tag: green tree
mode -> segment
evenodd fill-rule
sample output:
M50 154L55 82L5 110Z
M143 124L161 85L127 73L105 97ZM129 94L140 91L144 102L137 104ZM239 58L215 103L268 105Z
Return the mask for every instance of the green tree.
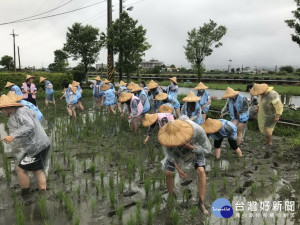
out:
M146 30L141 25L137 26L138 21L133 19L124 11L120 16L112 25L107 34L106 41L107 45L113 45L113 54L119 54L119 58L116 68L120 74L119 79L121 81L123 70L127 76L127 80L131 79L130 78L130 73L137 71L139 65L142 61L142 56L144 56L144 52L152 46L146 41Z
M186 57L189 62L192 63L193 68L197 71L198 77L198 81L201 81L202 75L205 70L204 67L203 62L206 57L211 55L213 51L213 47L217 48L222 46L221 39L226 33L227 29L225 26L218 26L214 21L210 20L209 23L204 23L204 25L198 29L195 28L188 32L187 46L184 46L185 52Z
M292 41L296 42L300 47L300 0L295 0L297 7L297 9L291 12L293 13L294 19L285 20L285 22L290 28L294 29L295 33L296 34L291 34Z
M5 55L1 58L0 62L0 66L1 65L5 67L5 69L10 70L14 68L14 62L12 57L7 55Z
M65 51L61 50L55 50L54 53L54 63L51 63L48 67L51 72L65 72L68 65L69 65L67 59L68 59L68 55Z
M294 68L292 66L288 65L286 66L282 66L278 69L282 72L293 73L294 72Z
M75 61L81 58L81 62L83 63L85 71L86 82L88 82L88 75L87 77L88 66L94 63L98 56L100 50L104 43L102 38L100 37L98 28L95 28L89 25L84 26L79 23L76 23L69 27L66 37L66 42L63 49L65 51L71 56L72 56Z

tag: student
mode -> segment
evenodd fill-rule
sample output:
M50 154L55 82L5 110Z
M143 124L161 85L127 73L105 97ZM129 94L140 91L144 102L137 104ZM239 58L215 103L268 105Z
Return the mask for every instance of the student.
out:
M211 145L202 127L187 118L184 116L178 120L170 121L159 130L158 139L162 146L165 158L162 162L166 177L166 183L169 194L170 197L174 196L174 185L173 174L176 170L181 178L185 179L189 176L184 172L182 168L186 168L186 165L192 164L197 172L198 182L197 186L199 195L199 200L198 207L204 215L208 215L209 213L204 204L205 202L206 182L205 163L205 159L204 155L211 152Z
M171 77L173 78L169 78L170 82L170 84L167 88L166 91L168 95L172 96L177 99L178 93L178 89L177 78L175 77Z
M48 79L44 77L40 77L40 83L43 82L44 82L45 86L45 91L46 95L45 100L45 105L47 109L49 101L53 103L53 104L55 108L55 102L54 95L53 86L50 82L50 81L46 80Z
M82 89L79 82L73 81L72 84L72 86L77 88L76 92L77 98L77 106L83 113L84 109L84 108L82 104Z
M253 118L252 119L257 117L258 107L258 96L252 96L251 94L251 98L249 102L249 118ZM246 92L250 92L250 91L253 87L253 85L251 84L249 85L247 85Z
M14 143L18 143L12 147L22 146L24 153L19 163L16 167L17 176L22 195L25 205L29 203L31 197L29 189L30 189L30 178L28 174L29 170L33 172L35 177L39 193L43 195L46 193L46 178L43 171L45 167L49 153L50 145L50 141L40 123L37 119L35 114L31 110L19 103L13 102L11 98L10 98L5 95L0 96L0 110L2 114L8 117L9 135L0 140L7 144Z
M205 131L205 132L211 136L214 141L214 143L216 159L220 158L221 149L221 145L224 138L227 138L230 145L231 149L235 151L239 157L242 157L242 152L237 143L237 135L236 137L237 131L237 127L231 122L224 119L211 119L209 118L201 125Z
M23 97L19 95L17 95L13 92L9 91L11 92L8 92L7 96L12 99L12 101L19 103L27 107L36 114L37 117L40 122L42 121L43 117L43 115L37 107L31 103L27 101L23 100Z
M158 124L159 128L160 128L164 126L167 123L172 120L174 120L174 116L172 115L173 109L171 106L163 105L159 108L159 113L151 114L146 113L145 116L142 121L142 125L145 127L149 127L147 131L146 137L143 142L143 144L146 144L148 141L154 130L157 126Z
M10 88L10 92L14 92L16 94L20 96L23 96L23 94L21 90L18 86L13 83L9 82L7 82L5 86L5 88Z
M234 91L232 88L228 87L225 93L222 97L222 99L227 99L227 101L225 105L221 111L221 116L219 117L223 118L224 114L228 113L229 112L231 118L231 122L236 126L237 126L237 140L238 145L240 145L242 141L243 135L244 130L246 126L246 124L249 118L249 110L248 99L242 95L241 95L239 91Z
M145 83L145 81L141 81L139 85L144 91L147 95L147 87Z
M76 91L77 93L77 88L72 86L70 83L68 90L67 88L66 93L65 98L66 96L67 109L69 116L72 117L76 118L76 112L75 110L77 106L77 102L78 102Z
M277 92L273 90L273 87L270 87L266 84L254 84L253 88L249 91L252 96L259 96L258 101L258 113L257 117L259 129L261 133L262 133L266 136L267 140L267 145L272 145L272 134L274 130L275 126L283 112L283 105Z
M186 103L182 106L181 113L181 115L185 115L191 120L200 125L203 123L202 112L200 105L199 106L200 97L197 97L192 91L182 100Z
M33 82L33 78L34 80L35 76L28 75L27 74L26 79L24 83L23 82L21 87L23 95L23 99L29 102L30 102L36 106L37 105L36 100L37 89L34 83Z
M151 80L147 85L148 95L148 97L150 105L150 112L155 113L156 113L160 105L156 104L159 103L155 101L155 97L161 92L162 92L162 90L155 81Z
M197 90L196 93L197 96L201 98L199 102L198 102L201 108L203 121L207 120L206 119L206 116L209 110L211 102L211 98L209 92L205 89L208 89L208 87L206 86L201 82L193 89Z
M162 106L160 105L166 104L172 106L175 112L177 118L181 117L180 116L180 104L178 100L172 96L169 96L168 94L161 92L155 97L157 107Z
M132 93L136 96L141 100L143 106L143 110L142 115L143 117L150 109L150 102L149 102L147 94L146 94L142 88L137 85L136 85L131 89L131 93Z
M127 83L126 83L121 80L119 84L119 86L117 94L117 98L119 98L120 94L125 91L126 93L127 89L127 86L126 88ZM123 109L122 108L122 104L119 102L117 102L117 106L120 113L122 113Z
M129 125L130 123L130 127L134 132L136 135L138 131L138 127L141 117L141 115L143 111L143 106L140 99L131 93L122 92L118 100L121 103L125 103L128 110L128 115L129 113L128 119Z
M102 82L100 77L98 75L95 79L96 83L94 85L94 83L92 84L93 92L93 96L95 100L97 108L100 108L103 104L103 93L100 88L104 83Z
M102 84L101 90L103 91L104 95L104 105L108 107L108 113L113 112L111 113L116 114L114 107L116 103L116 99L114 87L113 90L110 85L107 83L103 85Z
M108 84L111 90L112 89L115 91L114 85L108 80L106 78L103 82L104 84Z

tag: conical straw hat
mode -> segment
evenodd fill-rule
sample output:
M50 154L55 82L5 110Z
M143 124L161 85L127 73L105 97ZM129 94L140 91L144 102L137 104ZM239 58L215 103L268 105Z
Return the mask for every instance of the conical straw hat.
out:
M104 84L107 84L111 82L107 79L105 79L104 82Z
M40 77L40 83L43 81L47 79L48 78L42 77Z
M155 123L157 121L158 115L156 114L150 114L146 113L143 120L142 119L142 124L144 127L148 127Z
M168 94L163 92L160 92L159 94L155 96L155 100L160 100L158 101L166 100L168 98Z
M29 75L26 76L26 81L31 78L35 78L35 76Z
M189 142L192 138L194 133L193 128L191 124L185 121L179 120L173 120L175 121L170 121L159 130L158 137L158 141L159 141L161 145L165 146L170 147L180 146Z
M184 102L196 102L200 101L201 98L196 96L194 92L191 91L186 97L182 99Z
M222 99L226 99L231 98L239 94L241 92L237 91L233 91L235 90L229 87L225 90L227 91L225 93L222 97Z
M74 81L73 81L71 85L74 87L76 87L81 83Z
M173 108L169 105L164 104L160 106L158 110L159 113L172 113L173 112Z
M77 87L73 87L73 86L70 88L74 94L76 93Z
M105 84L103 85L99 88L103 91L104 91L108 90L110 87L110 85L109 84Z
M201 124L202 127L207 134L212 134L218 132L222 127L222 122L220 120L208 118L205 122Z
M131 93L122 92L120 95L120 98L119 96L118 101L122 103L125 102L126 102L132 98L133 94Z
M142 89L142 88L138 86L140 85L135 84L137 85L133 85L135 86L131 89L132 94L134 92L141 91Z
M197 90L201 90L208 89L208 87L206 86L201 82L193 89Z
M135 87L136 84L134 82L130 82L127 87L128 90L130 90Z
M94 79L97 81L101 81L101 80L100 76L98 76Z
M6 95L1 95L0 100L0 108L12 107L16 106L17 107L22 107L23 105L19 103L14 102L13 100Z
M158 83L156 83L156 82L152 80L146 85L148 90L150 90L158 87Z
M13 92L9 91L7 94L8 97L10 98L15 102L17 102L23 99L23 96L18 95Z
M14 85L14 83L8 82L7 82L5 86L5 88L9 87Z
M263 84L259 84L255 83L253 87L250 91L250 94L253 96L255 96L263 94L268 90L268 85L264 83Z
M172 81L176 84L177 84L177 78L175 77L173 77L171 78L168 79Z
M126 83L121 80L119 84L119 88L121 86L126 86L128 84Z

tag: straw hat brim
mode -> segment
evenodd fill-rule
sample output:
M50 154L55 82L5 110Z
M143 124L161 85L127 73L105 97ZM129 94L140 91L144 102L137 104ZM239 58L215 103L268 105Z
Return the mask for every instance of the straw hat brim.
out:
M148 127L155 123L157 121L158 115L156 114L149 114L147 113L142 121L142 125L145 127Z
M6 88L14 85L14 83L7 82L6 86L4 87Z
M222 127L222 122L216 119L209 119L211 118L207 119L203 124L201 124L202 127L206 133L207 134L212 134L218 132Z
M161 92L161 93L155 96L155 100L162 101L167 99L168 98L168 94L164 93Z
M23 96L18 95L10 91L7 93L7 96L13 100L13 101L17 102L23 99Z
M25 80L26 81L31 78L35 78L35 76L28 75Z
M103 91L105 91L109 89L111 87L108 85L103 85L99 88Z
M176 77L173 77L171 78L168 79L172 81L176 84L177 84L177 80Z
M198 90L204 90L209 88L202 83L200 85L200 83L193 89Z
M40 83L45 80L47 80L47 78L41 77L40 78Z
M147 85L147 90L150 90L158 87L158 84L154 82L150 83Z
M135 88L131 89L132 94L133 93L139 91L141 91L143 89L139 87L137 88Z
M119 86L126 86L128 84L122 81L119 83Z
M159 113L172 113L173 112L173 108L171 106L167 105L161 105L158 110Z
M97 76L94 80L99 81L101 81L101 78Z
M191 124L185 121L177 120L173 121L170 121L160 129L158 133L158 140L162 146L171 147L179 146L183 145L187 143L192 139L194 132L193 128Z
M239 91L235 91L233 92L228 94L224 94L222 97L222 99L226 99L231 98L239 94L241 92Z
M19 103L8 103L10 104L0 105L0 110L1 108L14 107L21 107L25 106Z
M122 92L119 98L118 99L119 102L122 103L129 101L132 97L133 94L132 93L128 93Z
M201 98L196 96L191 96L193 97L189 96L188 96L184 98L183 97L182 101L187 102L197 102L201 100Z
M266 84L255 84L251 90L250 89L250 94L253 96L257 96L265 93L268 89L268 85Z

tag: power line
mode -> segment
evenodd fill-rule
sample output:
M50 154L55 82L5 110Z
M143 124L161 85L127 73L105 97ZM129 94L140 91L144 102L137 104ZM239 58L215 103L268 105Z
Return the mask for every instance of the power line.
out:
M91 7L98 4L105 2L106 1L101 1L96 3L95 3L87 6L72 10L61 13L56 14L47 16L41 17L25 20L21 20L8 22L4 23L0 23L1 26L4 25L15 23L24 22L32 21L42 19L53 17L66 14L77 11L87 8Z

